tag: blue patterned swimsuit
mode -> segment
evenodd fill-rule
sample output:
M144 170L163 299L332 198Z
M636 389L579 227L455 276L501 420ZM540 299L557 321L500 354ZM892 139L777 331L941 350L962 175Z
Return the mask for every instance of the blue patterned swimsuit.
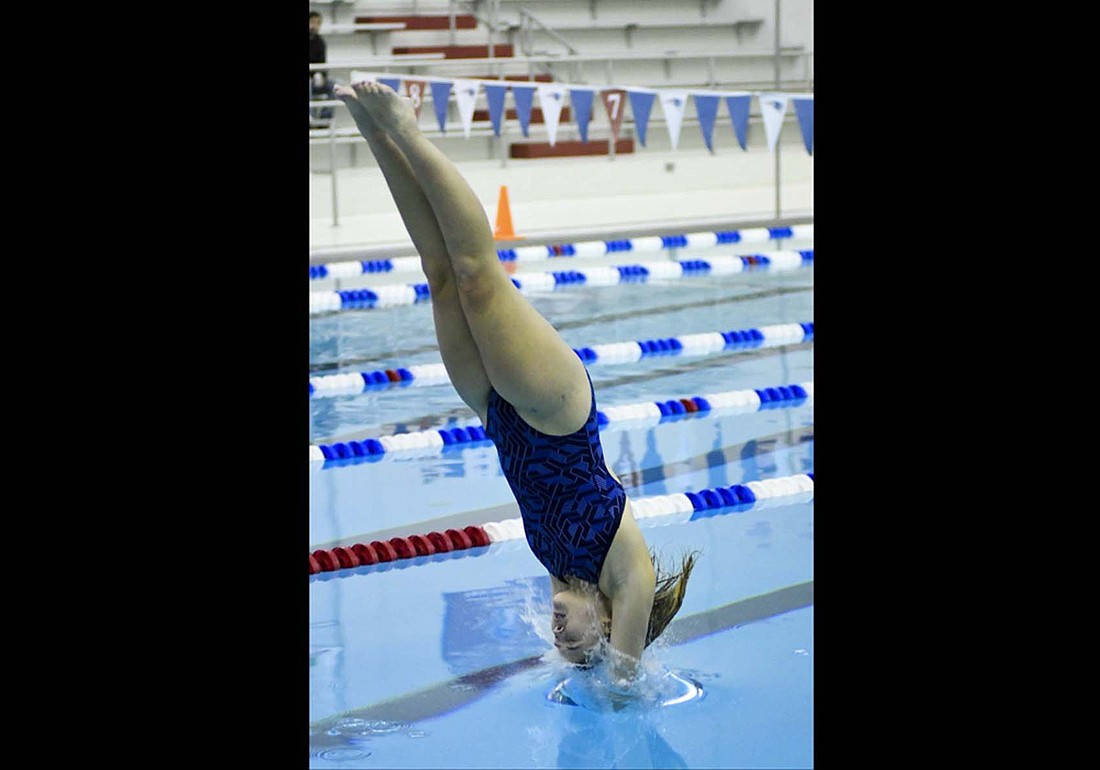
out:
M493 390L489 392L485 434L494 441L505 476L518 502L528 544L536 557L553 577L563 581L570 575L595 584L621 520L626 498L624 489L607 469L599 437L594 389L589 378L593 402L585 424L574 433L563 436L552 436L538 431L523 420L512 405Z

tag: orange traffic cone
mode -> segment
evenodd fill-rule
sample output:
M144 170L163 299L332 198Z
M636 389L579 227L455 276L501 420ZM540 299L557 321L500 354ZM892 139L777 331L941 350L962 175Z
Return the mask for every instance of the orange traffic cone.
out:
M508 194L507 186L502 185L500 189L494 237L495 240L520 240L523 236L519 236L514 232Z

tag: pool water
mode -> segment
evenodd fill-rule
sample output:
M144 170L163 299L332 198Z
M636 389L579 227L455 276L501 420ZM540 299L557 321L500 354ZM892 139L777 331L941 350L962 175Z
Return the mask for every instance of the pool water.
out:
M668 565L690 550L701 552L681 610L667 632L646 651L643 697L622 704L608 692L599 667L583 672L558 659L549 641L549 579L521 538L472 549L316 574L310 577L310 767L686 767L812 767L813 759L813 498L793 497L755 506L651 517L638 521L653 551ZM310 463L310 550L505 520L519 515L490 442L474 442L431 451L391 452L365 460ZM667 418L610 422L600 430L607 459L634 500L813 472L813 399L781 408L753 411L723 410ZM572 347L813 321L813 269L788 270L611 286L571 286L529 297ZM600 407L813 381L812 340L771 347L588 365ZM430 307L425 304L342 312L311 318L311 375L437 363ZM360 394L310 399L310 438L316 444L478 422L448 384L377 389Z

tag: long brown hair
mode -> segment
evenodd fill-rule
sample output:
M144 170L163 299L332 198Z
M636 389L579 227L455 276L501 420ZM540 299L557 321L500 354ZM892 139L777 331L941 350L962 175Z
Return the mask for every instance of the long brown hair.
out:
M667 572L653 551L650 554L656 576L655 594L645 643L646 647L661 635L681 607L686 591L686 587L699 552L691 552L681 557L681 565L678 572Z
M656 578L654 601L651 610L645 643L645 647L661 635L681 607L686 591L686 586L699 553L695 551L682 556L680 568L677 572L668 572L657 556L651 549L650 556ZM603 632L605 637L610 637L610 617L611 603L599 591L596 584L590 583L574 576L570 575L565 577L565 582L575 590L600 596L608 612Z

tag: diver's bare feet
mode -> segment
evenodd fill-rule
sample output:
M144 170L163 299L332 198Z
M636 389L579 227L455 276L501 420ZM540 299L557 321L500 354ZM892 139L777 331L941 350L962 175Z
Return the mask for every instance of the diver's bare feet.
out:
M363 107L375 126L395 137L402 135L411 135L418 132L418 123L411 99L401 96L388 86L381 83L368 81L354 84L353 88L359 105Z
M362 84L353 84L353 87L336 84L334 88L334 94L345 104L364 138L370 139L374 135L385 133L377 126L364 106L359 102L358 95L354 87Z

